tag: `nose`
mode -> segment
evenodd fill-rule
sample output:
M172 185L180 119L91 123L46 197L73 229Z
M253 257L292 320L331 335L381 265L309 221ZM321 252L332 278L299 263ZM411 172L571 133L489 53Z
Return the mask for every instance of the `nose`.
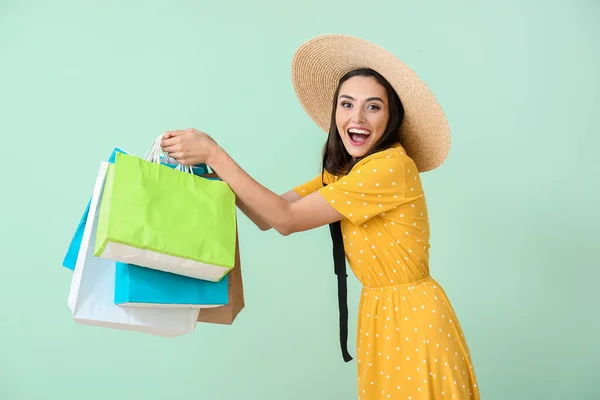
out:
M356 107L352 115L352 122L355 123L360 123L364 122L364 117L362 108Z

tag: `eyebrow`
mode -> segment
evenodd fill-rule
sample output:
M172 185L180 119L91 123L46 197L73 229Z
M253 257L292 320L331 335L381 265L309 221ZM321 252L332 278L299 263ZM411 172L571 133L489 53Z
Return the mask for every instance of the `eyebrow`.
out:
M378 101L382 103L384 103L384 102L381 98L377 97L370 97L365 100L367 101ZM340 98L346 98L354 101L355 99L352 97L348 95L341 95Z

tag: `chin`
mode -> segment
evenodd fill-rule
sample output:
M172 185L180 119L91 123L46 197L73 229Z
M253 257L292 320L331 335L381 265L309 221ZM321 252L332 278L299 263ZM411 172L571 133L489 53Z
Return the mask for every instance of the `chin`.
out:
M373 146L371 143L366 143L360 146L355 146L351 144L344 141L344 148L345 146L347 152L354 158L360 158L364 156L369 153Z

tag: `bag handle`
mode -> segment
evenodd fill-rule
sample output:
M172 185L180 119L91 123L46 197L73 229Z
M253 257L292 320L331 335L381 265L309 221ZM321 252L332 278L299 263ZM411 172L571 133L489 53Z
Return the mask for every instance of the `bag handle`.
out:
M341 222L339 221L329 224L333 247L334 272L337 277L338 289L339 334L340 344L343 360L347 363L353 359L348 350L348 315L347 292L347 282L346 261L344 246L343 235L341 228ZM326 186L324 179L324 168L322 174L322 185Z
M162 149L160 144L164 135L161 134L153 141L148 150L144 159L147 161L160 164L161 155L163 155L166 161L171 164L177 164L175 168L177 170L188 173L193 174L193 166L186 166L179 163L165 152Z

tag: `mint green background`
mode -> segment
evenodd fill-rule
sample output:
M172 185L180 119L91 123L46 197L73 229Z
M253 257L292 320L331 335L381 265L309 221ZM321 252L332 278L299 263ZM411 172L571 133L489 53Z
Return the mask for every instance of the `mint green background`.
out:
M470 346L484 399L597 399L600 323L598 319L598 227L600 217L598 108L600 104L600 3L591 0L505 2L472 0L404 1L224 1L0 1L0 130L3 140L0 287L0 396L3 400L44 399L163 399L172 394L178 399L319 400L356 399L355 363L343 364L338 347L336 290L327 228L286 237L257 231L241 216L240 233L247 306L234 326L199 326L193 334L172 340L78 325L72 321L66 304L71 272L59 265L92 189L99 162L107 158L114 145L143 156L152 140L165 130L193 127L209 132L254 178L279 193L317 174L323 135L304 114L294 95L290 79L290 60L297 45L320 33L348 33L376 41L402 57L425 79L445 108L453 131L452 153L444 167L422 176L431 210L433 275L443 284L457 311ZM350 287L351 327L355 325L359 286L352 278Z

